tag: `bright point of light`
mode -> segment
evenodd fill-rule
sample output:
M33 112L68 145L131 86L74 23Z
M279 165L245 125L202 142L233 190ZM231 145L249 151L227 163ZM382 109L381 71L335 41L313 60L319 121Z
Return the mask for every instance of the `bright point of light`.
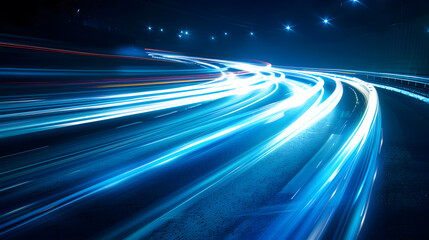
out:
M356 0L352 0L353 3L358 3L360 1Z
M216 38L213 36L211 36L210 39L213 40Z
M182 34L185 32L182 30L179 32Z
M189 35L189 32L187 31L185 31L185 35Z
M178 37L181 38L182 38L182 34L179 34Z
M252 32L249 33L251 34L249 35L254 36L254 33Z
M162 33L164 31L162 27L160 30Z
M323 23L325 24L329 24L329 19L325 18L324 20L323 18Z
M224 35L227 36L229 34L226 32L224 32Z
M152 28L151 26L148 26L148 29L149 31L153 29Z
M288 31L291 31L292 29L290 25L288 25L284 28Z

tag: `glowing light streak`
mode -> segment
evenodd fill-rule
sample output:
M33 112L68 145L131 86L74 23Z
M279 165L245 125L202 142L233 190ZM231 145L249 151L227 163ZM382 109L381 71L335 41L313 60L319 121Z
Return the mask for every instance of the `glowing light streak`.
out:
M331 73L276 67L267 64L232 61L186 56L175 53L148 50L148 56L172 62L197 64L207 74L215 72L220 75L161 79L157 81L116 84L106 84L89 91L107 90L104 95L64 97L54 95L42 100L39 96L29 100L2 102L8 106L0 109L4 113L0 117L0 136L4 138L37 132L157 112L150 117L160 122L156 125L115 141L111 141L58 157L53 157L2 172L0 176L8 176L12 179L18 179L21 174L28 174L104 153L131 156L149 146L164 144L171 146L152 157L143 157L136 164L116 169L95 180L68 190L66 194L54 195L39 199L31 205L20 206L1 216L0 232L2 236L19 229L48 215L106 191L116 191L118 187L130 184L130 180L157 172L174 165L202 150L218 144L224 140L255 128L263 128L289 117L293 110L300 109L299 114L294 120L278 129L270 136L204 177L201 181L184 190L173 194L167 202L155 206L150 214L145 214L125 223L118 231L125 231L131 239L144 237L165 221L186 208L194 201L214 188L243 173L286 143L333 112L342 99L346 84L358 93L364 110L349 132L340 138L331 138L325 143L335 147L325 152L323 147L317 159L312 159L279 194L288 194L290 201L269 207L281 209L278 215L261 236L265 238L291 238L293 233L304 238L319 238L333 221L333 215L340 214L349 216L336 223L343 230L337 233L342 238L354 238L360 231L365 218L373 183L377 172L376 164L381 138L380 117L377 94L373 86L354 78ZM125 131L144 126L145 122L140 120L116 126L115 131ZM25 187L27 182L21 181L1 189ZM126 92L108 93L113 88L127 88ZM164 89L144 89L144 86L164 85ZM197 111L177 120L173 119L177 115L185 115L184 111ZM140 222L149 222L144 227L136 227ZM351 192L350 197L344 193L347 189ZM153 212L161 217L151 218ZM342 202L351 203L344 208ZM355 171L362 177L356 178ZM172 122L162 122L170 118ZM206 107L211 104L218 107Z

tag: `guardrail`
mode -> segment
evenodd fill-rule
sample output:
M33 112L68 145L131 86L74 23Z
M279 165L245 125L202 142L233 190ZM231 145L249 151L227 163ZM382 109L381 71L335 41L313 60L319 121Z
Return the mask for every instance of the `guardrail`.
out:
M417 79L403 78L395 77L391 77L369 74L356 73L356 77L369 82L376 83L393 87L401 89L408 91L427 97L429 97L429 82L424 81L426 78Z
M429 77L418 76L414 75L409 75L389 73L384 73L363 71L355 70L335 69L313 68L291 67L286 67L292 69L310 71L315 71L340 74L351 75L371 83L375 83L388 86L393 87L414 93L425 97L429 97Z

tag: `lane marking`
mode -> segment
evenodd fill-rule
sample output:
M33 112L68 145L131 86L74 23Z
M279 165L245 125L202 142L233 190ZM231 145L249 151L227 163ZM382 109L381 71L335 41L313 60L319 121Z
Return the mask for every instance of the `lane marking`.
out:
M179 111L174 111L169 113L168 113L160 115L159 115L153 118L158 118L170 115L175 113Z
M130 126L135 125L143 122L140 121L138 122L136 122L124 125L117 127L116 128L116 129L120 129L121 128Z
M0 189L0 193L1 192L14 188L15 188L22 185L26 184L31 181L24 181L26 182L19 183L2 189Z
M17 155L22 154L29 152L35 151L41 149L49 147L47 146L42 146L44 147L40 147L24 151L20 152L7 155L3 156L0 157L0 159L9 157Z

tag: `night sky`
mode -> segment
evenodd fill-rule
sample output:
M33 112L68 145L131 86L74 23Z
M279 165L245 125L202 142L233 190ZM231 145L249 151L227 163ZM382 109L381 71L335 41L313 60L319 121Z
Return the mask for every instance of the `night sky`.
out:
M72 44L111 49L125 45L164 49L223 57L258 58L278 64L297 66L345 68L424 74L429 74L429 1L421 0L381 0L369 1L363 0L359 2L335 0L321 1L300 0L282 1L225 1L221 0L197 1L137 0L120 1L116 0L104 1L78 0L76 1L16 1L10 6L1 9L1 32L13 34L17 33L49 39L61 40ZM180 30L189 31L189 35L179 38ZM328 18L331 24L323 24L323 18ZM291 32L284 29L287 25L291 27ZM252 31L255 36L249 36Z

